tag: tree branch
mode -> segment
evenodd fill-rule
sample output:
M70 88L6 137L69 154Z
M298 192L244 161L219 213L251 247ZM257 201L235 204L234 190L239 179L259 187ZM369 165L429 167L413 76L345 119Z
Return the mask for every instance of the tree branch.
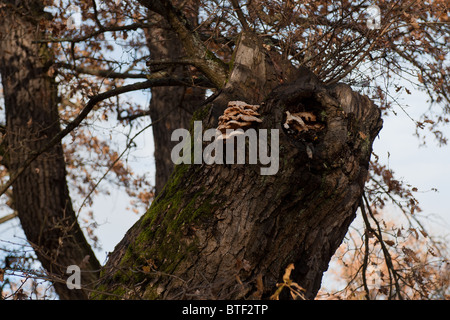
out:
M204 45L196 31L192 29L188 21L181 12L174 7L170 1L166 0L139 0L139 2L152 11L159 14L165 18L172 29L178 36L189 58L194 59L195 64L193 65L196 67L214 84L216 88L222 88L226 81L228 76L228 66Z
M189 81L191 81L191 85L196 83L189 79L159 78L151 79L145 81L127 85L101 93L95 96L91 97L87 104L77 117L72 121L62 130L56 135L43 147L39 150L32 152L29 156L17 170L15 173L11 174L9 181L2 186L0 190L0 196L4 194L24 171L38 156L47 151L54 146L68 134L80 125L80 124L87 116L97 103L112 97L125 93L149 88L159 86L166 86L189 85ZM203 81L203 79L199 79L199 81Z
M382 236L382 231L380 226L378 222L375 218L370 207L370 205L364 193L363 193L360 207L362 212L362 216L367 230L373 233L379 242L382 249L383 254L385 258L386 265L390 274L391 274L394 281L394 285L396 289L396 294L399 299L403 300L401 293L401 289L398 280L400 276L398 275L397 271L393 265L392 258L387 247L386 246ZM369 215L375 223L378 230L376 230L371 226L369 221L368 216L365 210L365 206L367 207Z
M1 224L13 219L18 216L17 210L12 213L7 215L0 218L0 224Z
M153 66L168 65L168 66L175 65L194 65L200 63L201 63L201 59L189 58L181 58L176 60L170 59L150 60L149 60L145 63L149 66Z
M113 26L103 27L89 34L82 36L71 38L50 38L38 40L35 40L34 43L53 43L66 42L75 43L82 42L106 32L112 32L125 31L136 30L149 27L152 25L136 22L138 23L133 23L128 25L118 26Z
M85 204L87 200L91 197L92 193L96 190L98 186L104 179L107 175L113 168L116 164L131 147L133 145L134 141L139 135L152 126L157 122L161 120L162 119L158 119L155 121L151 121L153 122L146 126L137 133L127 142L126 146L122 152L113 162L102 176L96 183L94 186L84 199L78 210L77 215L78 216L79 215L81 210Z
M238 1L239 0L232 0L230 1L237 15L238 19L241 24L244 31L250 31L249 27Z
M100 21L98 17L98 12L96 2L95 0L91 0L94 13L94 19L97 25L100 29L101 32L104 28Z
M362 266L362 278L365 295L367 300L370 300L370 292L367 283L367 279L366 274L369 261L369 236L370 230L367 224L368 224L367 218L363 202L361 198L360 203L360 208L364 217L364 221L366 224L365 228L364 241L364 258Z
M59 62L54 64L55 67L60 67L66 69L72 70L82 74L86 74L103 77L107 78L124 79L148 79L148 74L141 73L137 74L127 72L125 73L116 72L112 70L105 70L92 68L88 68L75 66L69 63Z
M145 110L147 111L140 112L138 113L128 114L125 116L121 116L120 113L118 113L117 118L117 120L122 121L126 120L128 121L132 121L138 118L143 117L150 116L150 110ZM124 110L123 110L123 111L127 112Z

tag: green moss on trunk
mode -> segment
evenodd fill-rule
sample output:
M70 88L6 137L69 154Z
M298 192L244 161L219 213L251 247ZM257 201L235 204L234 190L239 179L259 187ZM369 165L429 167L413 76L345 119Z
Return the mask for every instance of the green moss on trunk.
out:
M120 262L120 267L114 277L114 282L126 288L128 283L138 283L149 280L156 275L173 273L178 264L188 257L196 254L198 247L198 242L194 232L195 227L207 222L216 209L222 205L212 190L196 186L193 171L200 170L201 166L181 164L176 166L167 184L159 196L152 204L149 209L133 228L137 228L137 237L127 248L125 253ZM157 298L156 291L152 294L145 292L148 297ZM128 290L122 291L118 290L124 294Z

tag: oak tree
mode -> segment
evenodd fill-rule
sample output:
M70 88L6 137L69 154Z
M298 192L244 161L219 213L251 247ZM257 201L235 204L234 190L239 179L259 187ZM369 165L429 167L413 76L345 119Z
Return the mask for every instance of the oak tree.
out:
M426 90L434 109L415 120L419 131L427 126L441 145L447 142L439 127L448 122L448 48L448 17L444 1L350 2L329 3L324 1L151 1L5 1L1 1L1 33L0 62L6 119L2 144L2 162L6 178L1 192L12 197L11 207L16 211L26 235L60 298L110 298L185 299L200 298L215 299L315 297L332 256L341 244L360 207L365 224L365 249L359 269L364 297L373 298L366 281L371 236L382 244L389 282L382 291L389 299L409 297L403 285L415 287L418 277L402 278L398 270L405 266L385 249L390 240L383 239L376 213L387 196L410 215L420 209L411 189L400 182L372 156L372 144L382 127L382 117L393 111L397 94L409 93L412 87ZM234 100L255 108L256 122L244 124L244 129L279 130L278 156L279 168L275 175L260 175L266 164L173 164L170 154L176 142L170 140L173 130L183 128L194 130L194 121L200 121L204 130L233 123L223 114ZM80 210L94 201L100 182L108 178L149 209L126 234L101 268L77 221ZM137 135L152 127L155 147L156 184L153 190L146 176L137 176L122 157L133 148L136 135L128 135L124 152L92 132L93 123L109 124L115 116L117 124L134 130L144 117L151 117L151 126L137 128ZM66 266L73 264L83 267L83 290L68 290L63 280ZM151 89L150 107L120 98L123 93ZM67 180L85 200L76 211L69 195ZM368 6L376 4L381 16L370 16ZM406 264L414 260L410 251L403 250ZM251 111L237 108L241 121ZM95 174L102 166L108 168L103 176ZM282 286L288 277L297 286ZM127 53L119 57L113 53L119 48ZM86 155L95 152L94 161Z

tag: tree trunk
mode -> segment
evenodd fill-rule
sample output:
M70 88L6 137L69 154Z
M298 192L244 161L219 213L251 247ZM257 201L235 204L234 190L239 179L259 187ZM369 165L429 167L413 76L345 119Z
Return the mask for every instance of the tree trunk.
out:
M171 132L176 129L181 128L188 128L193 114L202 103L205 97L205 90L200 88L186 87L179 86L175 87L156 87L151 90L151 99L149 111L151 118L154 123L152 126L155 152L154 151L156 172L155 179L155 191L156 195L160 193L173 170L174 166L170 156L172 148L175 146L176 142L171 141ZM154 25L147 32L147 41L151 56L150 61L162 60L175 61L183 57L184 53L178 37L175 32L171 31L166 21L161 16L150 11L149 14L149 22ZM181 77L188 72L186 66L175 65L170 68L170 74ZM187 12L187 16L193 25L196 25L197 14L198 8L193 7Z
M44 33L40 30L39 21L43 16L42 5L39 1L23 1L20 8L10 3L1 8L0 28L1 32L0 61L0 70L5 99L7 160L10 177L16 173L30 154L39 150L60 131L59 117L57 106L57 89L54 77L50 74L49 69L52 63L52 54L46 44L35 44L35 40L44 38ZM97 279L100 266L90 246L87 242L78 224L72 205L67 185L65 163L62 146L60 142L54 147L40 155L17 179L13 184L14 207L17 211L22 227L29 242L34 249L39 260L53 281L57 293L61 299L80 299L87 298L87 290L69 290L66 285L66 268L70 265L78 265L83 272L81 278L82 284L88 288Z
M93 298L198 299L216 299L267 298L273 294L291 262L295 267L290 278L304 288L306 298L313 299L320 287L323 273L327 270L330 259L342 241L355 215L367 175L373 141L382 126L380 111L369 99L354 92L345 84L326 87L307 69L294 70L277 60L277 56L264 50L256 35L244 33L237 46L229 79L220 96L196 116L203 121L203 128L215 128L229 101L239 100L260 105L258 112L262 121L255 129L279 129L279 169L275 175L261 175L262 164L181 164L176 167L168 183L145 215L130 229L111 255L103 270L99 290L105 292ZM312 122L309 130L299 130L294 126L285 126L288 116L301 113L307 114ZM280 297L290 297L285 292Z

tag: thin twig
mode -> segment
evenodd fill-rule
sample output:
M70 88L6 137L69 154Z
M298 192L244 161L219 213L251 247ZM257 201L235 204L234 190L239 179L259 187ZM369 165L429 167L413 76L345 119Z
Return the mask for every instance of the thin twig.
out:
M115 165L122 157L126 152L133 144L134 140L142 133L150 127L155 123L160 121L162 118L155 121L154 121L145 127L133 136L128 142L125 148L121 154L115 160L109 167L105 173L102 176L96 183L94 186L84 199L78 210L77 214L77 218L79 215L81 210L85 204L92 194L96 189L100 183L107 175Z
M399 299L403 300L401 293L401 289L399 285L399 276L393 264L391 255L388 250L382 237L382 231L380 226L377 220L376 220L370 207L370 205L364 193L363 194L363 199L365 203L369 213L369 215L375 223L377 227L377 230L373 229L370 224L368 220L368 216L364 210L362 215L367 228L373 233L379 242L382 249L386 264L388 268L390 275L392 272L392 276L394 281L394 285L396 289L396 294ZM391 295L388 296L391 297Z
M241 24L244 31L249 31L250 29L249 27L246 19L239 4L238 0L232 0L230 1L237 15L238 19Z
M14 211L13 213L6 215L0 218L0 224L4 223L15 218L18 214L17 215L17 211Z
M364 258L362 268L362 277L363 285L366 295L366 299L370 301L370 292L368 288L366 275L369 257L369 233L370 231L368 223L367 217L362 199L361 199L360 203L360 207L364 220L365 224L364 245L365 249L364 254Z
M37 151L31 152L29 156L17 170L10 177L9 181L2 186L0 190L0 196L6 192L31 163L39 157L43 153L49 150L54 146L73 130L80 125L80 124L98 103L109 98L125 93L138 90L147 89L162 84L166 85L175 79L164 79L150 79L146 81L127 85L104 92L92 97L77 117L72 121L62 130L57 134L43 147Z

